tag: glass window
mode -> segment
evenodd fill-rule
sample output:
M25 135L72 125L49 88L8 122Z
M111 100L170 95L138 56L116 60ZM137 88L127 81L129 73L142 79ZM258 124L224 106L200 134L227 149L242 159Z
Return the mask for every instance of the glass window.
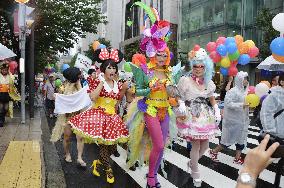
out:
M204 34L200 36L199 35L200 40L199 45L203 48L205 48L207 44L207 43L211 41L211 33L206 33L208 34Z
M225 0L215 0L215 10L213 16L214 25L215 24L219 24L224 23L224 10Z
M197 6L199 7L196 7L192 9L191 10L189 14L189 31L194 31L200 29L201 21L201 6Z
M208 1L203 4L203 20L202 18L201 22L202 20L201 27L208 27L214 25L214 18L213 20L214 14L214 1Z
M216 41L218 37L222 37L220 36L226 37L226 30L219 30L221 31L212 32L212 37L211 41Z
M241 33L240 29L233 28L229 28L227 32L227 37L234 37L236 35L240 35Z
M180 46L179 46L181 50L181 52L183 52L187 53L189 51L188 42L188 38L184 38L186 39L182 39L180 42Z
M231 24L241 25L241 19L242 13L241 4L241 0L228 0L227 17L227 22Z
M266 8L273 9L278 9L282 7L283 7L283 0L264 0L264 5Z
M245 25L250 25L254 23L254 18L256 14L256 6L257 8L256 1L254 0L249 0L251 1L246 1L246 3L245 10L246 8L245 15Z
M200 37L197 36L193 36L189 38L188 41L188 51L192 50L194 46L194 45L199 44L200 44Z

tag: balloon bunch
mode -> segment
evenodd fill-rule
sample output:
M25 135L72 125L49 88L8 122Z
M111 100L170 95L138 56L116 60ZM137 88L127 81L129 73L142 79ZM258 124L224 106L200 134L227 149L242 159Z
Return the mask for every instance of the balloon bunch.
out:
M92 45L92 47L94 51L98 49L102 49L107 47L103 44L99 44L101 43L98 41L94 41Z
M254 108L258 106L267 96L270 88L270 83L267 81L262 81L254 87L255 86L249 86L248 90L248 94L245 99L246 101L249 105L249 107Z
M270 47L271 52L272 50L272 55L274 59L280 62L284 63L284 37L277 37L279 38L276 38L271 42Z
M54 64L48 64L45 68L44 70L47 75L57 72L56 71L55 67L54 69Z
M254 58L255 57L259 54L259 50L255 45L255 43L251 40L244 41L243 37L239 35L234 36L236 37L220 37L215 41L217 42L209 42L206 47L208 52L210 53L210 57L213 61L215 63L219 66L221 66L220 70L221 74L225 76L227 75L231 76L235 76L238 73L237 64L241 65L245 65L249 63L250 62L250 58Z

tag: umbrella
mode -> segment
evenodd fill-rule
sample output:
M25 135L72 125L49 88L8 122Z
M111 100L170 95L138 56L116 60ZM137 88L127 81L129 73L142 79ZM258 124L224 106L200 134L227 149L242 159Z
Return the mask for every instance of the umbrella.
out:
M277 61L271 56L268 57L257 66L258 69L266 70L271 71L284 71L284 63L282 63L278 61Z
M13 51L9 49L5 46L0 43L0 60L2 60L16 56L16 55Z

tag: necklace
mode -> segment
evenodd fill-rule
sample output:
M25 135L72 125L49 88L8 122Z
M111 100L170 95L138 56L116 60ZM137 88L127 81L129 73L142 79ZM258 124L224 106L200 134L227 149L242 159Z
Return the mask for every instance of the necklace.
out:
M156 71L161 72L165 72L167 70L165 69L153 69Z

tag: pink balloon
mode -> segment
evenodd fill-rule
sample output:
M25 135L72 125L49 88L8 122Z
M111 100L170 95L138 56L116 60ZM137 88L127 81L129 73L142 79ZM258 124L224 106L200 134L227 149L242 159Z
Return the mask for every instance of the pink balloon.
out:
M219 46L217 45L224 44L226 40L226 38L225 37L219 37L216 41L216 45Z
M228 71L228 75L231 76L236 76L238 72L238 70L236 66L231 66Z
M209 56L210 56L210 57L214 63L216 63L220 62L222 57L215 51L212 51Z
M253 86L249 86L248 90L248 94L255 94L255 87Z
M200 48L200 46L196 44L193 49L194 51L198 51Z
M217 46L215 42L209 42L206 46L207 51L210 52L215 51Z
M251 48L250 49L248 53L248 55L252 58L256 57L259 53L259 49L255 46Z

